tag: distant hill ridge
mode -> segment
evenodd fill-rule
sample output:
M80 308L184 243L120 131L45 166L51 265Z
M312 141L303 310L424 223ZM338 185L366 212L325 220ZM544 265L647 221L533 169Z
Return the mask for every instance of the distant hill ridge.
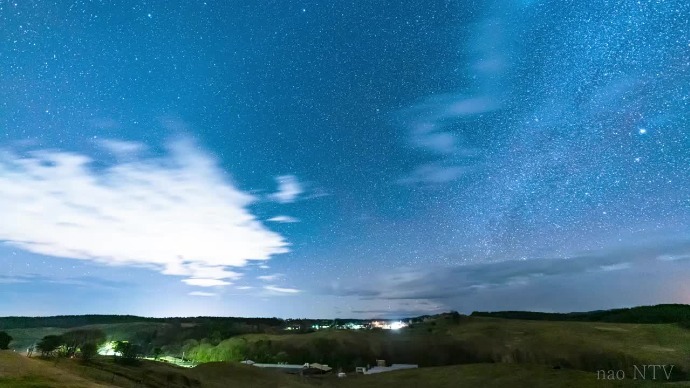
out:
M488 317L510 319L551 321L572 321L595 322L628 323L677 323L690 322L690 305L680 304L659 304L661 305L644 306L606 310L599 310L587 312L553 313L523 311L473 312L470 316L479 317Z
M6 317L0 317L0 329L21 329L48 327L61 328L69 328L92 325L115 324L138 323L142 322L161 323L168 323L173 324L191 321L198 324L206 324L239 322L248 324L278 326L283 325L283 320L276 318L247 318L225 317L180 317L158 318L143 317L130 315L67 315L40 317L12 316Z
M690 328L690 305L680 304L659 304L659 305L591 311L587 312L555 313L524 311L497 311L493 312L477 311L470 313L474 317L487 317L509 319L548 321L571 321L625 323L686 323ZM260 325L275 326L281 326L290 320L275 318L210 317L184 317L154 318L129 315L90 315L65 315L41 317L12 316L6 317L0 317L0 330L11 329L48 327L61 328L69 328L92 325L132 323L144 322L167 323L175 324L185 322L193 322L199 324L217 324L233 322ZM435 317L427 315L411 319L416 320Z

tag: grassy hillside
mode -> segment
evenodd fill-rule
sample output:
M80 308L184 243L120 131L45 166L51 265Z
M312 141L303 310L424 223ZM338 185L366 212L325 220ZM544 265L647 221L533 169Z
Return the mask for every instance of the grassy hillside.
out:
M108 387L131 388L145 387L152 388L225 388L229 387L268 388L311 388L322 387L345 388L370 388L393 387L397 388L456 387L535 387L644 387L661 386L657 383L628 380L620 382L599 381L594 373L562 369L558 370L546 366L525 364L475 364L407 370L367 376L350 374L346 379L339 379L332 375L319 377L298 377L238 364L224 363L208 363L189 370L159 363L144 362L139 366L124 366L115 364L110 360L100 360L92 364L84 365L74 360L61 360L57 363L35 359L28 359L13 352L0 352L0 386L16 388L103 388Z
M690 331L673 324L623 324L580 322L554 322L510 320L487 318L474 318L459 325L449 326L443 329L452 337L472 345L479 352L491 357L495 362L524 363L536 363L590 371L601 369L623 369L632 373L632 365L651 364L672 364L677 366L673 376L677 379L687 379L686 373L690 368Z
M102 388L109 387L132 388L215 388L242 387L271 388L275 387L294 388L314 387L314 382L304 382L298 377L239 364L208 364L192 369L181 368L166 364L143 361L139 366L126 366L113 363L111 359L101 359L89 364L83 364L76 360L62 359L57 362L50 360L30 359L11 351L0 351L0 387L23 388ZM315 384L321 385L320 381Z
M55 366L49 362L33 359L29 359L11 351L0 351L0 387L23 388L105 388L106 386L78 376Z
M327 330L309 334L265 335L250 335L229 339L216 346L201 343L186 354L200 362L242 359L246 357L258 362L321 362L348 371L357 366L373 364L375 359L384 359L394 363L413 363L422 366L437 366L472 363L529 363L591 372L602 369L622 369L632 376L633 365L652 364L675 364L673 378L677 380L687 379L686 372L690 370L690 331L674 324L619 324L596 322L564 322L509 320L477 317L466 317L461 319L437 319L399 331L347 331Z
M598 380L595 373L562 369L558 370L538 365L496 364L470 364L465 365L428 368L413 370L406 370L367 376L359 375L353 375L346 378L330 382L333 387L352 388L376 388L385 387L408 388L424 388L428 387L441 388L471 387L494 388L502 388L506 387L517 388L579 388L644 387L660 387L659 383L628 380L622 381L610 381Z

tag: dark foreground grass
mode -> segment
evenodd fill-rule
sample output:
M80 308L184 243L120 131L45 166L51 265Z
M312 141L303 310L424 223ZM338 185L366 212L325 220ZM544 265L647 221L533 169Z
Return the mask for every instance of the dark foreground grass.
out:
M62 360L58 362L47 360L29 359L13 352L0 352L0 387L17 388L99 388L108 387L131 388L226 388L230 387L265 388L309 388L322 387L345 388L382 388L387 387L402 388L509 387L513 388L570 387L649 387L678 386L656 382L627 380L621 381L609 381L598 379L596 373L565 369L554 369L543 365L523 364L472 364L425 368L370 375L353 375L340 379L333 375L314 377L299 377L234 363L210 363L187 369L161 363L143 362L137 366L126 366L113 363L111 359L102 359L90 364L83 364L74 360Z
M333 382L333 387L350 388L370 388L381 387L414 388L434 387L443 388L467 387L496 388L508 387L513 388L591 388L628 387L663 387L669 385L656 382L627 380L621 381L612 381L598 380L596 373L564 369L554 369L541 365L519 364L467 364L454 366L423 368L415 370L407 370L364 376L365 375L351 376Z
M56 366L52 362L27 358L17 353L10 351L0 351L0 387L5 388L103 388L105 386L75 375Z

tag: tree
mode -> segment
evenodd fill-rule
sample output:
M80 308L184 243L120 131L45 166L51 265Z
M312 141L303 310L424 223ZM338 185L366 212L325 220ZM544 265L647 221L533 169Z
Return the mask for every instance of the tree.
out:
M81 359L85 362L89 362L97 353L98 348L96 344L90 342L84 344L80 347Z
M49 335L44 337L37 345L37 350L41 351L43 357L49 356L53 355L56 350L62 345L62 340L61 336L55 335Z
M75 355L76 351L85 344L91 343L97 346L105 341L106 337L105 333L101 330L97 329L78 329L61 334L62 340L65 347L65 352L67 357L71 357Z
M9 334L1 330L0 335L0 350L5 350L9 348L10 343L13 339Z
M157 347L153 349L154 360L158 360L163 352L163 350L159 347Z
M140 347L134 344L127 341L118 341L115 345L114 350L118 357L121 362L125 364L136 364L137 360L141 353Z

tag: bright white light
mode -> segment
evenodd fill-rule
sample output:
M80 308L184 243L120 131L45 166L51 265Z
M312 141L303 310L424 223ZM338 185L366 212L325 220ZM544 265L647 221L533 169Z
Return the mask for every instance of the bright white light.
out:
M102 345L98 350L98 354L103 355L114 355L115 353L114 349L117 342L113 341L109 341Z
M393 330L398 330L407 326L406 324L400 321L397 321L390 324L390 329Z

